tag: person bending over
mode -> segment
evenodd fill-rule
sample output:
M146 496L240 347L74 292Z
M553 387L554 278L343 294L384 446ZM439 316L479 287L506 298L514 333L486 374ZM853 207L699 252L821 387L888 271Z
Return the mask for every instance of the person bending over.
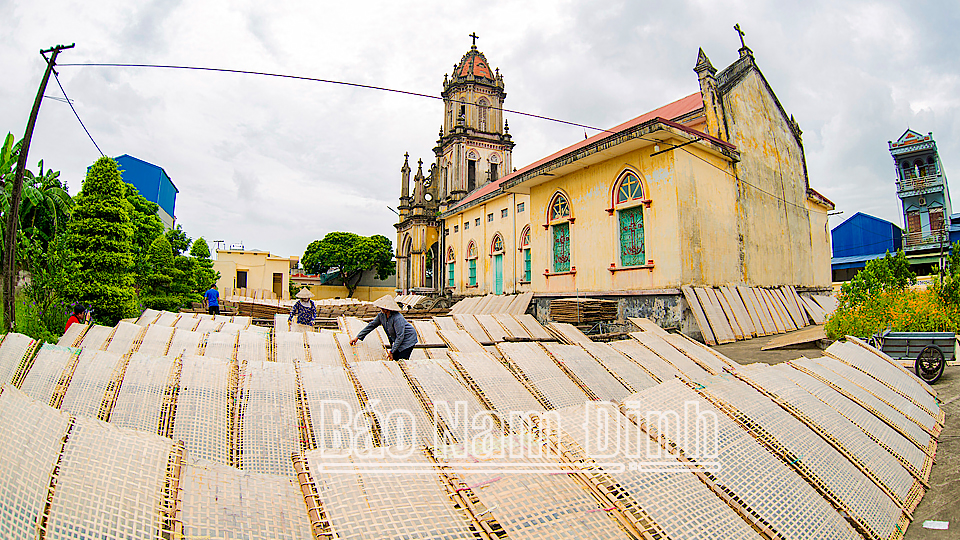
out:
M401 315L399 306L391 296L387 295L376 300L373 305L380 308L380 312L355 338L350 341L351 345L355 345L358 341L363 339L378 326L383 327L390 341L390 348L388 354L391 360L409 359L413 349L418 341L416 332L413 326Z

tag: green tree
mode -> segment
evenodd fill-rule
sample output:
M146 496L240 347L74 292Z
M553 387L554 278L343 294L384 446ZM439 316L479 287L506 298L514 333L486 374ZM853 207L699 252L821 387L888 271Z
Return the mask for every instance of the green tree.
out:
M174 256L179 256L188 250L191 244L191 239L188 237L179 224L173 228L168 230L164 233L170 243Z
M126 196L126 185L122 180L117 164L113 159L104 157L97 160L88 170L80 192L75 198L76 207L67 229L68 233L67 244L78 266L78 275L68 289L72 299L93 306L96 322L113 325L123 318L135 316L137 310L134 286L132 243L135 231L130 215L133 209Z
M203 237L198 237L192 244L190 251L190 256L196 260L196 285L195 292L201 294L212 286L220 277L220 273L213 270L213 262L210 258L210 251L207 243Z
M144 280L144 287L142 291L142 302L145 307L170 311L177 311L182 303L182 299L174 290L174 284L177 279L183 277L174 265L174 258L170 244L166 237L162 235L154 239L147 252L147 263L150 269Z
M849 307L860 305L881 292L889 290L902 290L916 282L916 274L910 270L909 263L903 251L899 250L893 257L888 251L883 258L875 259L867 262L863 270L857 273L852 280L842 285L840 299L840 308Z
M301 263L306 273L319 274L336 269L339 281L348 289L348 296L351 298L364 272L373 270L379 279L385 279L393 273L394 269L392 243L388 238L378 235L367 237L347 232L330 232L321 240L311 242L304 253Z
M133 259L133 268L135 276L135 287L140 291L145 285L145 280L150 271L147 261L148 252L153 241L164 233L164 227L157 214L159 206L143 197L133 185L124 182L124 196L130 206L129 212L133 233L131 240L131 251Z

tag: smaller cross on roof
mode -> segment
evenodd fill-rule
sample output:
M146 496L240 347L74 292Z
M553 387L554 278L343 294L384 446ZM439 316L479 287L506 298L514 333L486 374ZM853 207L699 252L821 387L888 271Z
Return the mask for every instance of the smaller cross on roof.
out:
M471 37L472 39L472 48L476 48L476 40L480 37L474 32L473 32L467 37Z
M742 48L746 48L744 41L744 38L745 34L741 29L739 25L739 23L735 24L734 28L738 34L739 38L741 42Z

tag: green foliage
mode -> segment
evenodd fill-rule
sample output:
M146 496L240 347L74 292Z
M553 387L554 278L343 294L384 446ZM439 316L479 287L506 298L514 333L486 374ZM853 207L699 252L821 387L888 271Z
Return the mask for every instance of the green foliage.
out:
M944 274L942 278L938 275L934 282L934 289L945 304L952 305L960 305L960 241L952 245L945 261ZM940 274L940 269L936 268L937 274Z
M59 235L49 242L45 248L40 242L33 242L27 238L22 238L22 232L18 256L31 261L29 280L18 295L16 310L16 319L17 331L38 339L55 342L55 337L62 334L67 319L72 312L73 303L67 301L65 292L76 280L79 273L78 267L67 247L64 235Z
M903 290L893 289L884 290L870 297L864 303L840 308L826 321L825 330L830 339L839 339L847 335L868 338L875 333L889 328L894 331L917 332L931 332L956 331L960 326L960 311L957 304L945 304L933 288L916 290L907 288Z
M154 239L149 248L148 252L147 261L150 271L145 277L142 293L142 302L145 307L170 311L177 311L182 303L182 298L173 291L173 285L176 279L182 277L174 266L174 258L170 244L166 237L162 235Z
M189 252L190 256L197 258L209 260L211 255L208 244L203 237L199 237L193 242Z
M124 196L129 204L128 212L133 231L131 242L131 252L133 263L133 270L135 277L135 285L138 290L145 286L145 280L150 271L147 261L148 251L153 241L164 233L164 227L157 214L159 206L143 197L131 184L123 183Z
M179 224L164 233L170 244L173 251L174 256L179 256L189 249L192 241L183 230Z
M199 297L214 284L217 282L220 276L219 272L213 270L213 263L210 257L210 251L208 245L202 236L192 243L190 250L190 255L196 262L195 270L193 272L195 282L194 291Z
M829 338L837 339L849 334L866 339L877 332L885 330L915 332L956 331L960 326L960 305L957 301L957 290L960 278L954 276L951 269L943 281L937 280L932 287L925 289L911 288L916 282L916 276L909 268L909 264L903 251L899 251L894 257L887 253L884 258L868 261L864 268L849 282L842 285L837 311L826 321L825 330ZM960 275L960 244L952 252L948 264Z
M135 316L137 312L135 292L133 241L138 225L130 220L135 209L127 197L129 185L123 182L116 162L112 159L104 157L99 159L89 168L80 193L76 197L76 207L68 228L67 247L72 251L79 269L77 279L68 287L70 298L93 307L95 321L112 326L122 318Z
M916 283L916 274L910 270L908 261L903 251L899 250L894 257L888 251L883 258L867 261L864 269L857 273L852 280L841 286L840 303L841 308L860 305L883 291L892 290L903 290L908 286Z
M348 297L352 296L364 271L375 271L378 279L385 279L393 273L394 269L392 243L388 238L380 235L365 237L350 232L330 232L322 239L309 244L301 260L305 272L315 274L325 273L332 269L337 271L339 280L349 291Z

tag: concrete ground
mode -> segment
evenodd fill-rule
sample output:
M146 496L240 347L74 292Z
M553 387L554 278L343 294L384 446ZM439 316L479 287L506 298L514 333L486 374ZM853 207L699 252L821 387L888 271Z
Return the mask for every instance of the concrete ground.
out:
M903 540L960 539L960 366L947 366L943 376L934 386L945 414L945 425L940 436L936 459L929 481L930 487L913 514L913 519ZM805 356L812 358L820 356L820 349L814 346L802 348L761 351L760 348L768 342L769 338L754 339L716 346L715 350L742 364L760 362L775 364ZM925 520L949 521L949 530L924 529L923 524Z

